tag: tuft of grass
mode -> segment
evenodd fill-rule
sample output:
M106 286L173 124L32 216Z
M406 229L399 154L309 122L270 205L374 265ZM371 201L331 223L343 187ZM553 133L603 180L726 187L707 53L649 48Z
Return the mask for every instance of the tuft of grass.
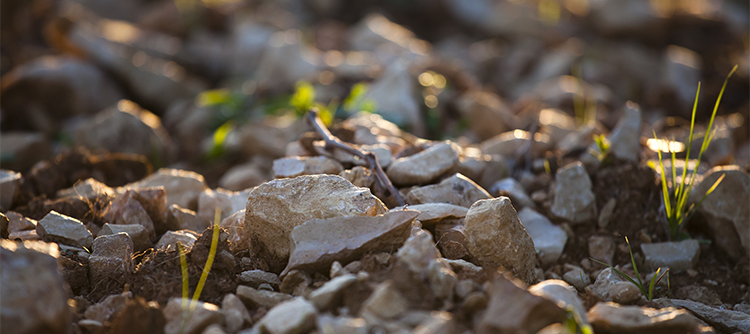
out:
M643 296L649 301L653 300L653 295L654 289L665 276L667 277L667 282L669 281L668 274L669 270L668 268L660 275L662 267L658 268L656 272L653 276L648 286L644 285L638 269L627 236L625 239L629 249L632 266L635 273L635 278L629 276L611 265L595 259L593 258L589 258L595 262L607 266L628 281L638 287Z
M600 135L593 135L594 142L597 148L598 149L590 149L589 152L596 157L601 164L605 165L612 161L611 160L610 150L611 146L610 142L603 133Z
M691 122L684 165L681 182L676 184L677 177L675 152L669 146L668 150L671 154L672 189L668 186L661 149L657 149L662 187L663 201L671 240L681 239L688 237L682 233L682 228L690 219L694 213L694 210L698 208L709 194L713 192L723 179L723 174L703 196L699 202L688 206L688 199L693 189L702 157L710 144L717 129L712 130L713 123L722 97L729 79L739 66L735 65L726 78L716 100L698 156L697 164L689 177L689 181L686 184L688 163L690 156L694 132L695 118L700 90L700 82L698 86L692 112ZM654 137L658 144L659 140L654 130ZM648 164L653 168L653 163Z

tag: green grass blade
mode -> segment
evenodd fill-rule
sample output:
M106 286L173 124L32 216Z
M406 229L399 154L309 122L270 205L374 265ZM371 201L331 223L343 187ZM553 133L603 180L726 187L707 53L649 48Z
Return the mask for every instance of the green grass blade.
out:
M692 113L691 122L689 136L686 150L685 165L683 169L683 174L681 184L679 188L679 192L683 192L685 185L685 181L687 174L687 168L689 160L692 145L694 129L696 112L697 112L697 105L699 100L699 96L701 84L699 81L694 102Z
M211 269L216 253L218 244L219 232L220 228L219 223L221 215L221 209L217 207L215 211L215 218L213 227L212 242L210 248L209 254L198 284L194 293L193 297L193 301L198 300ZM191 309L195 307L195 303L191 303Z
M648 295L647 297L650 302L653 298L653 291L658 277L661 270L661 268L658 268L656 272L653 276L650 282L648 291Z
M665 173L666 173L665 169L663 165L663 161L658 137L656 135L655 130L653 133L658 146L657 151L660 165L662 186L662 190L665 209L668 218L671 226L671 220L672 216L671 211L671 206Z
M590 257L590 260L603 265L606 266L614 271L619 275L630 282L637 287L638 287L641 292L645 297L646 293L646 292L643 286L637 282L631 277L616 268L611 265L595 259Z
M630 246L629 241L627 237L625 237L626 243L627 243L630 255L631 261L635 274L640 286L643 287L643 284L640 277L640 274L637 268L631 247Z
M184 310L187 306L186 303L189 296L189 279L187 263L186 258L184 245L179 241L177 244L180 259L182 282L182 307Z

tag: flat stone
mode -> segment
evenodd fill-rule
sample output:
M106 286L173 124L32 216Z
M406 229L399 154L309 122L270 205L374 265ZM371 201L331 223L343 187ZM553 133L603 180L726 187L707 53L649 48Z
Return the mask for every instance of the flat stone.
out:
M592 191L592 184L586 170L580 162L576 162L568 165L562 168L558 169L555 179L557 184L554 201L550 212L557 217L570 221L572 223L581 223L592 219L596 219L597 213L595 197Z
M256 324L254 328L258 328L259 330L273 334L294 333L306 333L315 327L317 312L314 305L303 298L300 297L293 300L287 301L279 304L273 308Z
M273 170L275 178L291 178L303 175L328 174L337 174L344 170L343 166L337 161L324 156L310 157L300 157L297 156L278 159L273 161Z
M623 115L613 130L609 137L610 147L610 153L617 158L637 163L639 160L641 149L640 139L641 135L641 111L639 105L633 102L628 101L625 106Z
M586 309L578 296L578 293L574 287L561 280L550 279L552 280L546 280L528 288L529 292L535 295L546 298L555 302L560 308L565 309L571 307L576 314L580 317L581 324L588 325Z
M418 275L425 274L431 262L440 258L440 253L436 247L432 235L427 231L419 229L408 238L405 243L401 246L396 254L399 260L404 262L412 272Z
M344 274L346 275L339 276L332 279L319 288L311 292L308 296L309 301L319 310L324 311L329 310L347 287L357 280L356 276L352 274Z
M481 319L475 326L475 332L480 333L505 332L510 333L534 333L550 324L563 321L566 316L566 311L558 306L556 302L533 294L527 291L522 283L512 278L507 278L497 274L492 283L489 303L485 312Z
M697 239L691 239L678 242L649 243L642 243L641 247L644 257L645 270L654 271L660 267L666 267L675 272L679 272L685 270L693 268L698 262L700 254L700 245Z
M464 221L465 226L464 230L468 239L468 251L485 267L492 268L502 266L513 272L516 276L529 285L536 280L534 272L536 254L533 241L519 220L516 212L507 197L500 197L494 199L478 201L471 206Z
M40 236L38 234L36 230L24 230L22 231L18 231L9 233L8 239L10 240L33 241L35 241L42 240Z
M173 226L178 230L190 230L197 233L201 233L210 226L210 222L200 219L194 211L172 204L169 208L168 215L168 225Z
M588 248L588 253L590 257L596 260L603 262L607 264L613 264L615 251L615 243L613 238L609 236L598 236L594 235L589 237L587 242Z
M18 213L11 211L7 211L5 214L7 219L9 220L8 225L8 231L12 233L13 232L32 230L36 230L36 227L38 223L36 220L26 217L25 217Z
M245 231L245 225L244 221L246 214L245 208L239 211L238 211L221 221L220 227L227 231L230 251L236 254L236 253L247 249L248 245L247 233Z
M440 183L417 188L410 191L406 198L407 203L411 205L430 203L446 203L465 207L469 207L475 202L479 200L492 198L487 191L460 173L457 173L443 180Z
M231 333L236 333L246 325L252 323L252 319L247 309L241 300L234 294L230 293L225 295L223 299L222 298L221 310L224 315L226 328Z
M357 187L337 175L316 175L314 176L302 176L290 179L278 179L263 184L251 190L246 209L245 228L250 244L250 248L254 253L267 261L272 271L279 272L286 266L290 251L290 237L293 229L311 219L321 219L345 216L374 216L387 211L383 203L376 197L372 195L369 189Z
M122 225L105 223L104 225L98 234L98 236L111 235L119 233L126 233L131 239L133 243L134 249L137 252L145 250L152 247L152 245L148 233L142 225L136 224L132 224Z
M197 239L198 235L194 232L190 230L181 230L177 231L168 231L162 236L153 248L165 250L173 249L177 249L177 243L180 242L188 249L191 248Z
M25 334L40 333L67 333L71 320L69 312L70 308L67 303L68 294L64 287L65 283L58 270L59 250L57 244L38 241L16 242L5 240L0 240L0 282L0 294L2 298L0 305L0 332Z
M181 207L193 210L197 209L198 197L203 190L207 188L207 186L202 175L189 171L173 169L165 169L163 168L141 180L122 187L124 189L133 189L163 186L166 191L167 201L167 207L175 204Z
M399 317L409 309L409 303L396 288L394 281L388 280L377 285L371 295L363 302L361 312L362 314L368 313L382 319L393 319Z
M112 224L123 224L127 225L134 224L138 224L142 225L149 235L149 238L156 238L156 231L153 222L145 209L136 197L138 196L135 191L127 190L108 205L104 215L105 220Z
M114 197L116 194L114 190L105 184L98 181L92 178L88 178L87 180L76 182L73 187L62 189L57 191L57 198L66 197L73 197L91 200L101 196L105 196Z
M292 299L293 297L288 294L277 292L262 290L257 290L247 286L239 285L237 288L236 295L246 302L259 307L263 307L267 309L271 309L278 304Z
M436 224L445 219L455 219L464 218L469 210L465 207L446 203L426 203L422 204L410 205L404 207L410 210L419 211L419 215L416 219L420 221L425 226ZM403 207L398 207L391 210L398 210Z
M289 261L281 276L293 269L316 270L326 271L334 261L349 262L359 258L363 254L369 252L387 252L392 249L401 246L408 237L411 229L411 222L418 216L419 212L408 210L392 211L375 217L361 216L338 217L323 219L312 219L294 228L291 234L291 255Z
M724 179L710 195L706 197L701 206L697 208L697 212L704 216L708 226L713 236L714 244L722 249L733 258L737 259L750 254L750 208L747 204L750 200L750 176L735 164L730 166L717 166L708 171L695 186L689 199L689 203L695 203L699 201L710 187L716 182L721 175L726 175Z
M125 307L127 302L132 298L132 292L124 292L116 295L110 295L100 302L96 304L89 306L84 313L85 318L96 321L102 324L108 321L111 321L112 316L119 312Z
M518 219L523 225L533 242L535 248L543 266L555 263L561 256L568 237L564 230L560 227L551 223L551 221L546 217L530 208L526 207L518 213Z
M635 306L623 306L610 302L601 302L596 304L593 308L589 310L588 318L595 332L610 333L664 333L666 334L691 333L698 328L698 322L694 317L684 310L679 310L671 307L667 308L657 309Z
M21 182L21 174L10 170L0 169L0 207L5 211L11 209L12 204Z
M586 287L586 293L591 294L604 301L613 301L617 303L624 304L631 303L641 299L641 294L639 288L623 278L610 268L605 268L598 275L594 284Z
M714 307L697 302L688 300L671 299L675 306L684 308L705 322L725 332L735 333L737 332L746 333L750 332L750 314L742 312L730 310L724 308Z
M128 277L134 272L134 265L132 260L133 254L133 243L129 236L123 232L115 234L98 236L93 243L93 250L89 258L89 271L91 281L100 284L105 284L110 281L122 282L124 277Z
M458 163L458 147L452 143L448 141L435 144L423 151L410 156L397 159L392 161L386 172L390 180L397 185L404 186L428 183L455 167Z
M277 289L281 283L279 276L273 273L268 272L260 270L248 270L241 273L238 278L242 283L250 286L257 289L261 284L266 283Z
M167 322L164 328L164 334L198 334L202 333L204 329L213 324L222 323L225 317L217 305L189 299L177 298L171 298L163 310L164 316Z
M90 249L94 240L92 235L80 221L74 218L70 217L52 211L38 222L36 228L37 233L43 240L53 242L58 242L62 244Z

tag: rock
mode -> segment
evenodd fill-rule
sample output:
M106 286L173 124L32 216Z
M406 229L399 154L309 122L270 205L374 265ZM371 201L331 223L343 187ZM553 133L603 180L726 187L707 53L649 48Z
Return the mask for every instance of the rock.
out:
M295 29L289 29L291 30L275 32L270 38L259 64L255 75L256 79L261 86L266 87L274 91L287 90L293 87L295 83L301 80L312 81L317 72L317 61L313 52L301 43L302 37L300 31Z
M22 177L20 173L15 172L8 170L0 169L0 208L4 211L11 209L16 193L19 189Z
M300 133L305 131L304 124L301 120L297 120L293 117L283 117L275 118L272 116L266 116L262 121L246 123L237 130L239 136L241 151L248 156L257 155L261 155L276 158L284 157L287 144L297 139Z
M356 186L360 187L369 188L373 185L375 181L375 177L370 171L370 170L361 166L356 166L351 169L345 170L339 173L338 175L350 182Z
M224 316L218 306L214 304L180 298L171 298L162 311L167 322L163 329L165 334L201 334L205 328L213 324L221 324L224 320Z
M718 295L705 286L693 285L689 285L678 288L675 296L681 299L692 300L704 304L714 306L720 306L723 304L720 299Z
M586 309L578 296L578 293L575 288L560 280L546 280L528 288L528 291L533 294L554 301L561 309L568 309L570 306L580 319L579 324L588 325Z
M5 213L7 219L9 220L8 231L12 233L13 232L23 231L30 230L35 230L38 223L37 221L21 215L13 211L9 211Z
M427 277L432 291L435 297L446 300L448 302L452 301L454 289L458 281L457 275L455 273L448 262L445 259L439 258L430 262L427 268Z
M399 260L404 262L412 272L420 275L425 273L429 267L430 263L440 258L440 253L435 246L432 235L427 231L420 229L410 236L396 254Z
M702 60L699 54L689 49L675 45L668 45L663 55L660 80L660 94L667 95L666 103L670 102L678 106L675 110L680 110L680 114L684 117L689 117L692 105L695 99L696 87L701 78L702 68L701 64Z
M438 237L438 246L443 256L447 259L460 259L469 257L469 253L467 247L468 243L463 225L439 225L435 227L435 232Z
M345 216L374 216L385 212L386 208L382 202L371 194L369 189L355 187L351 183L336 175L318 175L314 176L302 176L290 179L278 179L263 184L251 190L248 200L245 221L245 230L250 241L250 249L270 263L271 271L280 272L290 254L289 241L293 229L307 221L316 218L321 219Z
M10 221L6 215L2 213L0 213L0 238L6 239L8 238L10 233L9 230Z
M663 20L654 7L647 1L624 1L610 0L595 4L592 9L592 18L595 28L608 35L633 35L645 37L647 36L654 37L655 33L661 31Z
M163 329L166 323L164 316L157 302L146 302L143 298L137 297L128 301L123 309L119 313L115 314L112 323L112 334L142 333L149 333L155 329Z
M40 236L38 234L36 230L23 230L25 231L10 232L8 238L8 239L12 240L29 241L33 241L42 240Z
M524 208L528 207L534 209L535 205L531 198L527 195L525 190L519 182L513 178L505 178L493 184L489 189L489 193L509 197L516 210L519 211Z
M465 207L446 203L425 203L423 204L409 205L405 207L400 207L392 209L391 211L405 209L417 211L420 212L416 219L420 221L424 225L422 226L434 225L446 219L457 219L464 218L469 210Z
M198 235L194 231L188 230L181 230L177 231L168 231L162 236L153 248L165 250L173 249L177 249L177 243L180 242L188 249L191 248L197 239Z
M0 331L4 333L15 333L24 334L49 332L62 333L67 333L71 322L67 300L68 294L64 288L65 283L58 270L59 249L57 245L39 241L18 243L7 240L0 240L0 282L0 293L2 297L0 304Z
M248 311L240 299L235 295L231 293L225 295L222 301L221 310L224 315L226 327L229 333L236 333L246 325L252 323L252 319L250 316Z
M136 198L138 196L135 191L127 190L108 205L104 215L105 220L112 224L123 225L139 224L147 231L150 239L152 239L156 237L155 227L153 222L143 206L141 204Z
M216 208L221 209L219 222L231 216L237 212L246 208L249 189L244 191L235 192L227 191L218 187L216 190L206 189L199 195L198 204L197 217L209 225L214 225L215 213Z
M463 117L469 121L469 126L478 135L481 140L485 140L500 134L506 131L517 128L518 121L507 103L498 96L492 93L479 91L470 91L459 96L456 102L456 106Z
M93 114L117 102L123 95L118 86L109 76L92 63L69 57L59 56L43 56L15 68L4 76L2 92L4 97L2 104L4 125L10 128L31 128L52 135L54 131L59 130L59 126L65 119L78 115Z
M617 303L624 304L631 303L640 299L641 299L641 293L637 286L624 279L616 273L610 268L604 268L598 275L594 284L586 287L586 292L595 296L604 301L613 301Z
M255 163L251 162L249 163L234 166L224 173L224 174L219 181L219 186L226 189L234 191L238 191L254 187L264 182L268 181L271 177Z
M324 334L326 330L330 330L334 333L361 334L365 334L369 333L367 329L367 323L363 319L341 316L337 317L327 314L320 314L317 319L317 331Z
M127 302L132 299L132 292L124 292L116 295L110 295L100 302L96 304L89 306L84 313L85 318L99 322L101 324L113 320L113 316L125 308Z
M247 249L248 245L247 233L246 233L244 228L245 224L244 221L246 213L244 209L238 211L221 221L220 227L226 230L228 234L229 248L232 253L236 253Z
M325 311L331 309L337 302L344 290L357 280L356 276L352 274L346 274L334 278L327 282L321 287L311 292L308 296L308 298L313 305L320 311Z
M113 106L98 113L92 118L83 122L74 131L74 140L76 145L84 146L90 149L102 149L112 152L130 153L139 154L155 159L164 159L166 163L172 159L173 151L170 137L162 125L158 116L142 108L132 101L126 100L121 100Z
M237 288L236 295L242 299L246 303L259 307L263 307L269 310L278 304L290 300L294 297L288 294L277 292L262 290L257 290L240 284Z
M396 60L389 64L378 79L372 83L369 90L366 95L365 99L372 99L377 105L377 112L384 118L402 126L409 126L415 135L419 135L425 132L425 126L421 115L418 100L414 97L418 95L415 91L416 82L408 70L408 67L403 60Z
M388 280L377 285L372 293L362 304L361 313L365 316L371 315L381 319L393 319L398 317L404 313L409 309L409 303L396 288L394 281Z
M508 158L518 158L528 150L533 135L529 132L517 129L495 136L480 143L479 147L484 154L495 155L499 155ZM533 149L533 155L538 156L543 155L546 151L550 150L553 146L550 142L549 136L545 134L537 132L533 137L534 142Z
M493 199L478 201L471 206L464 221L465 226L464 230L468 239L468 250L483 266L491 268L503 266L511 271L523 281L529 284L533 283L535 279L534 271L536 254L533 241L519 220L516 212L507 197L501 197Z
M277 289L281 283L279 276L273 273L267 272L260 270L249 270L247 271L243 271L238 277L241 282L254 288L258 288L259 284L265 283L269 284Z
M316 310L312 303L300 297L293 300L287 301L280 304L271 309L254 327L261 331L273 334L292 333L306 333L315 327L316 317Z
M194 211L180 207L174 204L169 207L168 220L168 224L178 230L189 230L197 233L201 233L212 224L204 220L200 219Z
M69 197L82 198L80 199L92 200L101 197L115 197L116 195L115 190L93 178L88 178L87 180L76 182L73 187L62 189L57 191L57 198Z
M641 249L645 258L644 260L645 270L655 271L658 267L667 268L675 272L678 272L692 268L697 264L700 254L700 245L697 239L691 239L678 242L646 243L641 243Z
M523 225L526 231L531 238L535 248L543 266L546 266L555 263L561 256L568 238L566 233L562 228L551 223L549 219L530 208L526 207L518 213L518 219Z
M387 170L387 175L394 184L403 186L428 183L455 167L458 163L459 148L454 144L448 141L435 144L423 151L413 155L393 160Z
M585 287L590 284L590 279L588 275L582 268L568 264L564 264L564 271L563 280L573 286L580 291L584 291Z
M231 43L234 47L230 64L230 73L244 77L252 75L257 68L265 50L270 38L275 31L274 29L252 19L251 21L239 22L232 31L232 41Z
M157 235L162 234L168 230L172 229L175 227L168 224L168 214L167 197L165 188L161 186L154 187L139 188L135 190L134 198L138 201L151 219L153 223Z
M737 166L720 166L712 168L698 183L697 181L689 199L689 204L698 202L706 192L718 179L722 174L726 175L724 179L710 195L706 197L701 206L697 208L697 212L704 217L707 225L712 233L715 244L736 260L750 253L750 209L746 204L750 199L750 176Z
M698 328L698 321L686 311L673 308L656 309L636 306L623 306L610 302L605 303L599 302L593 308L589 310L588 318L595 332L600 333L692 333Z
M39 236L44 240L50 242L56 242L67 245L91 249L92 243L94 239L92 235L80 221L74 218L62 215L54 211L52 211L37 223L36 230Z
M407 203L411 205L429 203L446 203L465 207L469 207L478 200L488 199L492 198L489 193L471 180L461 174L458 173L443 180L437 184L416 188L410 191L406 198Z
M409 210L393 211L375 217L361 216L338 217L323 219L312 219L294 228L291 234L291 255L288 263L281 276L294 269L324 271L330 268L333 261L348 263L369 252L385 252L402 245L409 236L413 220L418 216L418 212Z
M576 162L559 169L556 174L556 195L551 209L551 213L559 218L565 219L573 223L580 223L597 218L597 211L595 197L592 191L592 183L584 167L580 162Z
M510 333L525 332L535 332L550 324L563 321L567 312L551 300L529 293L521 283L514 279L496 275L491 285L489 305L481 319L475 326L475 332L481 333L506 332ZM513 303L507 303L510 299Z
M576 119L559 109L548 108L540 111L539 114L540 132L548 135L551 142L556 143L559 145L563 139L571 133L576 132Z
M685 308L702 320L711 325L725 332L741 332L745 333L750 332L750 317L747 313L730 310L722 308L712 307L698 302L686 300L671 299L675 306Z
M338 174L345 168L337 161L324 156L319 156L315 157L288 157L274 160L273 166L274 178L291 178L303 175L328 174Z
M136 189L163 186L166 192L167 202L167 207L175 204L181 207L193 210L197 209L198 205L198 197L207 187L202 175L189 171L174 169L160 169L159 171L137 182L129 184L123 187L125 189Z
M129 236L133 243L134 249L136 252L140 252L152 247L151 239L149 237L148 233L142 225L136 224L122 225L105 223L104 225L98 234L98 236L111 235L119 233L125 233Z
M4 131L0 135L0 149L3 153L2 163L4 168L14 170L24 171L29 169L36 163L52 156L52 149L50 144L42 133L32 132Z
M121 232L116 234L99 236L93 241L93 250L89 259L89 270L90 280L96 284L100 284L105 287L109 288L110 283L122 285L134 271L133 256L133 243L129 236L125 233Z
M594 235L589 237L587 242L588 246L588 253L590 257L596 260L609 264L613 264L615 252L615 243L613 238L609 236L598 236Z
M312 291L310 287L312 284L312 278L307 272L299 270L291 270L283 276L282 282L279 287L280 292L294 296L306 296Z
M610 147L610 153L617 158L630 161L636 163L638 162L641 150L640 138L641 118L641 111L639 105L628 100L624 109L624 114L615 127L609 137Z

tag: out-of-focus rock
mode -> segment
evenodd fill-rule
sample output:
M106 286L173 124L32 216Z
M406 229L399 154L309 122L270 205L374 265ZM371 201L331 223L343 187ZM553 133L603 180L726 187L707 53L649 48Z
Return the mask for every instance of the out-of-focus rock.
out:
M328 174L338 174L345 168L337 161L324 156L319 156L315 157L288 157L275 160L273 166L274 178L291 178L303 175Z
M197 234L190 230L182 230L178 231L168 231L162 236L153 248L165 250L173 249L177 249L177 243L180 242L188 249L191 248L197 239Z
M300 133L306 131L304 123L294 117L286 116L278 117L266 116L262 122L249 122L237 129L241 151L248 156L257 155L259 154L274 158L280 158L285 156L287 144L297 139Z
M252 322L252 319L247 309L243 303L235 294L230 293L225 295L222 301L221 308L224 315L226 328L229 333L237 333L244 326Z
M294 228L291 233L291 245L289 263L282 273L282 276L293 269L316 270L320 271L328 269L333 261L350 262L369 252L386 252L401 245L408 238L411 227L411 223L419 214L415 211L405 210L403 211L392 211L375 217L363 216L338 217L323 219L312 219Z
M44 240L50 242L56 242L70 246L90 248L94 239L92 235L84 225L77 219L60 214L53 210L42 219L38 221L36 229L39 236Z
M197 209L198 199L199 196L207 186L202 175L189 171L173 169L160 169L155 173L137 182L131 183L121 188L124 189L136 189L163 186L166 192L167 200L167 206L170 206L175 203L181 207L193 210Z
M231 168L223 175L219 181L219 186L226 189L234 191L239 191L257 186L258 185L271 179L271 177L254 162L238 165Z
M617 158L627 160L636 163L638 162L641 150L640 138L641 116L641 111L639 106L635 103L628 101L624 109L624 114L615 127L609 137L610 147L610 153Z
M4 213L0 213L0 238L8 238L10 233L9 228L10 222L8 218Z
M576 130L576 120L565 112L559 109L548 108L540 111L539 116L540 132L548 135L552 143L559 143L568 135Z
M329 314L319 314L317 321L317 329L320 333L328 329L332 330L336 333L365 334L368 333L366 320L359 318L355 318L344 316L335 317Z
M527 152L532 140L532 135L530 132L516 129L495 136L480 143L479 147L484 154L494 155L495 154L510 158L517 158ZM538 132L533 135L534 144L533 145L533 155L539 156L553 147L548 135Z
M698 302L687 300L671 299L675 306L684 308L705 322L725 332L750 332L750 315L745 313L707 305Z
M440 253L435 246L432 235L427 231L423 230L419 230L407 239L403 246L399 248L397 255L398 259L406 264L411 271L420 275L425 273L430 263L440 257Z
M455 167L458 162L458 148L448 141L436 144L421 152L410 156L394 160L387 169L387 174L391 181L398 185L406 185L423 184L428 183Z
M341 296L344 290L357 280L356 276L352 274L346 274L334 278L324 284L324 285L310 293L308 296L309 299L318 310L323 311L329 310L337 301Z
M536 259L536 254L533 241L526 231L507 197L500 197L494 199L478 201L471 206L464 220L466 236L468 237L468 251L485 267L491 268L502 266L513 272L515 276L528 284L532 284L536 280L534 270Z
M177 205L170 205L168 213L168 225L175 230L189 230L198 233L202 233L207 227L211 225L209 222L199 218L195 212L191 210L180 207Z
M610 268L605 268L598 275L594 284L586 287L586 292L592 294L605 301L613 301L622 304L627 304L639 300L641 296L640 290L633 284L619 276L617 273Z
M699 201L710 187L716 182L721 175L726 175L724 179L712 193L706 197L701 206L697 208L698 213L704 217L705 221L712 233L715 244L736 260L750 253L750 208L746 205L750 199L750 176L737 166L719 166L712 169L696 184L689 199L689 203L695 203Z
M311 79L317 72L317 64L318 60L313 51L309 49L301 43L302 38L300 30L292 29L290 30L277 32L270 36L266 49L260 61L256 75L257 80L259 85L277 91L292 88L295 83L301 80L313 81Z
M573 286L580 291L584 291L584 290L590 283L590 279L587 273L580 267L568 264L565 264L563 267L564 272L563 276L563 280Z
M496 182L489 189L490 194L498 194L501 196L505 196L510 198L512 203L517 210L517 211L526 208L535 208L535 204L527 194L520 182L513 178L505 178Z
M416 98L415 83L413 76L409 73L407 65L402 60L396 60L386 67L379 79L372 83L370 89L367 93L366 98L372 99L377 105L377 112L386 119L403 126L409 126L414 134L419 135L424 133L425 129L424 122L420 113L419 104Z
M469 207L474 203L479 200L492 198L489 193L471 180L461 174L458 173L441 181L440 183L416 188L410 191L406 198L407 204L446 203L465 207Z
M235 192L227 191L218 187L216 190L206 189L199 195L198 204L197 217L206 223L211 225L214 223L216 207L220 209L220 215L219 222L241 210L245 209L249 192L249 189L242 191Z
M195 301L185 298L171 298L162 311L167 322L163 329L165 334L201 334L205 328L213 324L221 324L224 320L224 315L217 305L199 301ZM188 308L183 308L183 305L190 305Z
M0 171L0 208L4 211L11 209L12 204L21 182L22 175L19 173L8 170L2 169Z
M363 302L361 312L364 316L371 315L381 319L394 319L406 312L409 308L409 303L398 290L397 290L393 281L388 280L379 284L368 298Z
M282 302L293 299L291 295L283 293L263 290L259 290L243 285L239 285L237 288L236 295L241 298L245 302L258 307L262 307L269 309Z
M314 305L305 299L300 297L293 300L281 303L270 310L254 327L263 332L276 333L306 333L315 327L317 313Z
M110 319L125 307L127 302L132 298L132 292L123 292L122 294L110 295L103 300L96 304L89 306L84 313L85 318L96 321L102 324L113 319Z
M0 264L2 268L0 273L2 301L0 303L0 330L4 333L13 333L26 334L47 332L68 333L70 324L69 307L67 303L67 293L64 288L64 281L58 270L57 259L60 255L57 245L40 241L19 243L6 240L0 240Z
M232 32L232 41L231 43L234 47L230 64L230 73L235 75L246 76L252 75L257 68L274 30L267 26L250 21L251 22L242 22L235 26Z
M250 244L250 248L259 256L270 262L271 270L279 273L285 265L290 253L289 240L292 229L311 219L321 219L345 216L374 216L386 212L384 204L370 193L369 189L357 187L337 175L316 175L314 176L302 176L290 179L278 179L263 184L251 190L248 199L245 221L245 228Z
M661 102L667 105L671 104L675 105L674 110L679 112L684 117L690 117L692 113L691 107L695 99L697 85L701 78L702 68L702 60L699 54L689 49L675 45L669 45L666 49L662 61L660 87L659 93L666 96L666 100Z
M657 309L635 306L622 306L612 302L602 303L600 302L590 309L588 314L588 318L595 332L600 333L686 333L697 332L699 321L685 310L679 310L672 307Z
M665 21L650 2L645 0L627 1L610 0L595 3L592 7L592 17L595 27L603 33L609 35L633 35L643 37L654 36L655 32L663 31Z
M76 182L73 187L68 188L57 191L57 197L71 197L80 198L88 200L92 200L100 196L113 197L116 195L114 190L106 185L92 178L89 178L83 181Z
M615 243L613 238L609 236L594 236L589 237L587 241L588 249L588 253L590 257L596 260L609 264L613 264L614 257L615 251Z
M245 217L245 209L238 211L221 221L221 228L225 229L229 235L228 239L230 251L234 253L247 249L248 245L247 233L245 231L245 225L244 221Z
M459 111L463 117L467 119L472 130L475 131L481 140L485 140L500 134L506 131L517 128L517 121L512 111L505 101L494 94L480 91L470 91L458 97L456 104Z
M12 211L8 211L4 214L9 221L7 229L10 233L15 232L29 230L35 230L38 223L37 221L23 216L22 215Z
M356 166L351 169L345 170L339 173L338 175L350 182L356 186L360 187L369 188L374 184L375 180L374 176L369 169L360 166Z
M98 236L111 235L119 233L126 233L131 239L133 241L134 251L139 252L152 247L151 240L147 231L142 225L136 224L111 224L105 223L101 230L99 231Z
M554 301L560 308L565 309L571 306L573 310L580 318L580 325L588 325L586 309L578 296L577 290L563 281L551 279L552 280L546 280L528 288L528 291L533 294Z
M551 223L550 219L527 207L518 212L518 219L523 225L526 231L531 238L535 248L543 266L555 263L561 256L568 238L566 233L562 228Z
M645 270L655 271L658 267L668 268L674 272L679 272L685 270L690 269L696 265L699 259L700 253L700 245L697 239L691 239L678 242L646 243L641 243L641 249L645 258L644 261Z
M565 219L573 223L580 223L596 218L597 213L595 197L592 191L592 184L586 170L580 162L575 162L557 170L555 178L556 182L556 189L554 201L551 210L552 214L560 218Z
M242 283L250 286L257 289L260 285L266 283L277 289L281 283L279 276L273 273L267 272L260 270L249 270L241 273L238 278Z
M34 132L3 131L0 135L0 149L3 153L2 162L4 168L20 171L26 171L39 161L46 159L52 155L52 147L48 141L42 133Z

